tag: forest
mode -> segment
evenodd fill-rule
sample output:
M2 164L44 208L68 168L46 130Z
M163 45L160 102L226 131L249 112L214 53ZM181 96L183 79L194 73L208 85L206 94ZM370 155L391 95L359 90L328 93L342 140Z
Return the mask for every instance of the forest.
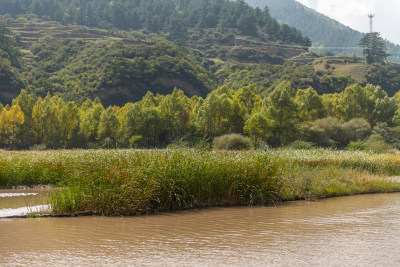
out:
M310 147L314 146L355 149L395 149L400 147L400 94L390 97L378 86L353 84L340 93L319 95L313 88L295 90L289 82L282 82L268 97L263 99L257 93L254 86L247 86L235 91L225 86L220 87L210 93L204 98L198 96L188 97L181 90L175 89L172 94L164 95L147 93L140 101L119 106L104 107L99 98L93 100L88 99L80 105L66 101L57 96L35 97L24 90L12 103L1 108L0 119L0 144L2 148L17 149L98 148L130 148L196 147L201 146L208 147L222 136L228 144L238 144L240 148L296 145Z
M276 20L271 17L267 8L263 10L252 8L242 0L234 2L226 0L205 0L201 1L183 0L157 0L153 1L139 0L130 1L118 0L114 1L102 0L90 0L86 1L78 0L5 0L0 2L0 14L8 14L15 16L26 14L33 14L44 20L51 20L66 24L75 24L100 28L128 30L145 30L152 33L168 33L170 39L185 39L189 28L203 29L208 28L236 28L248 35L259 35L258 29L267 34L274 40L283 40L287 43L292 43L307 46L311 44L308 37L303 37L299 31L285 24L279 25Z
M386 62L365 64L357 57L329 57L306 51L311 42L297 30L284 24L280 25L270 15L268 9L251 8L243 1L171 1L157 0L151 5L146 1L117 1L5 0L0 3L0 9L8 23L24 27L63 28L65 23L71 30L90 31L105 35L95 40L85 38L43 37L20 50L22 37L0 23L0 108L0 147L7 149L112 148L163 148L172 146L236 148L294 146L310 147L314 146L355 149L400 149L400 96L397 92L400 85L400 66ZM59 24L46 24L45 20L55 20Z

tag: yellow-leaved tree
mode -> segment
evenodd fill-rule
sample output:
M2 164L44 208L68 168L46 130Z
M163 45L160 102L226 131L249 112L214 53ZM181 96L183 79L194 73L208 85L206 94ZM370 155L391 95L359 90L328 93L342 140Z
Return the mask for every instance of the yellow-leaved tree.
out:
M19 105L14 105L11 107L7 104L2 110L0 114L0 142L2 146L8 148L12 148L14 141L15 143L16 131L17 127L24 123L24 115Z

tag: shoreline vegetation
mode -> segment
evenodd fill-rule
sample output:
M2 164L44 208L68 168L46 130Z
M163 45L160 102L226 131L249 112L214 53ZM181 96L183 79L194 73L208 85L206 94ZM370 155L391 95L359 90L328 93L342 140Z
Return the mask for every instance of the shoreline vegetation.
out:
M76 150L0 152L0 188L8 188L24 185L32 186L45 184L57 187L51 197L52 215L68 214L72 215L83 214L115 216L128 216L206 207L251 205L272 205L291 200L309 200L366 193L400 192L400 182L389 177L400 175L400 156L396 154L375 154L366 152L346 151L315 148L309 150L277 149L234 151L215 151L187 149L143 150Z

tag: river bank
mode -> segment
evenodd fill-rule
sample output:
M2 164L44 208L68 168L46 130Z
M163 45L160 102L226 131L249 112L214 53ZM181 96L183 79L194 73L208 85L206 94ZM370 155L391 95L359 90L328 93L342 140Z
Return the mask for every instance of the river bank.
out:
M25 152L0 152L0 186L4 188L25 185L49 184L58 187L50 197L50 202L53 214L91 214L115 216L126 216L215 206L268 205L280 203L284 201L305 199L310 200L330 197L369 193L396 192L400 191L399 181L388 176L400 175L400 156L393 154L377 155L368 153L339 151L322 149L304 150L233 151L202 151L186 149L177 150L92 150Z

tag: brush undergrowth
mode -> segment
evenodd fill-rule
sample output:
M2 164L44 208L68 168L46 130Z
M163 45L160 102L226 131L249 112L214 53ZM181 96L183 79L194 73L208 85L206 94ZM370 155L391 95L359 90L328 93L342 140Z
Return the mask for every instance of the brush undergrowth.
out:
M400 191L400 184L384 177L388 175L400 175L400 157L395 154L374 154L362 152L337 151L324 149L298 150L289 149L260 151L210 151L183 149L175 150L91 150L24 152L0 152L0 187L9 187L19 185L52 184L59 187L51 197L53 212L57 214L92 213L102 215L133 215L212 206L245 205L264 205L277 203L281 201L301 199L314 199L363 193L386 192Z

